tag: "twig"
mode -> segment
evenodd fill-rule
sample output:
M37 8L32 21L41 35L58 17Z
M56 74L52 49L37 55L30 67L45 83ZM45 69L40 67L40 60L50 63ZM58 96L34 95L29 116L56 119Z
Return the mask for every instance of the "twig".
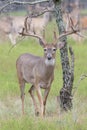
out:
M79 79L76 85L75 86L77 87L74 87L74 90L72 95L74 96L77 89L81 81L87 77L87 75L86 74L82 74Z
M24 36L19 40L18 40L17 44L16 44L12 45L8 52L8 54L11 52L14 47L16 47L16 45L18 45L20 42L21 41L25 38Z
M32 14L32 16L30 16L31 18L40 16L47 12L55 12L55 11L51 9L45 8L43 11L37 14Z
M26 4L33 5L38 3L49 2L49 0L39 0L31 2L27 1L29 2L21 1L13 0L15 1L12 0L7 2L6 3L6 4L0 8L0 14L2 10L8 6L12 4Z

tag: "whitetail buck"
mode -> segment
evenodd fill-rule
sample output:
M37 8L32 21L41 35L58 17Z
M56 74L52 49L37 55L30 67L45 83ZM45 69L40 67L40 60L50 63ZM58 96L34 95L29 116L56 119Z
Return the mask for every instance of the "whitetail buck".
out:
M58 37L57 39L55 31L54 33L54 42L49 44L45 41L46 40L38 35L30 34L24 31L24 28L21 34L20 32L21 35L26 36L32 36L38 38L41 46L43 47L44 53L43 57L35 56L31 54L27 53L23 54L17 59L16 64L17 72L20 88L21 93L22 107L22 111L24 115L24 93L25 83L31 83L32 85L29 91L30 94L32 98L35 109L35 114L38 115L40 111L40 115L43 117L44 114L45 116L45 108L47 99L51 86L52 83L54 78L54 73L55 63L56 51L58 48L62 48L63 47L65 43L63 43L57 44ZM38 108L34 95L34 90L36 90L38 98L40 105L40 110L39 112ZM73 34L71 33L76 33L76 30L72 30L72 32L68 32L64 34L60 35L60 37L58 38L64 37L62 36ZM44 96L43 98L41 92L40 88L43 88L45 90L44 92Z
M50 44L46 43L43 39L36 35L33 35L38 38L39 38L40 44L43 48L44 52L44 56L43 57L35 56L31 54L26 53L21 55L17 60L16 65L17 69L17 73L19 81L21 93L22 105L22 111L24 114L24 93L25 83L31 83L32 85L29 91L30 94L33 100L34 105L35 109L35 113L36 115L39 114L39 112L34 95L33 91L36 90L39 102L40 102L40 112L41 116L43 116L45 113L45 108L46 102L50 89L52 83L54 78L55 59L56 51L58 46L57 44L57 40L54 42ZM41 92L40 88L46 89L45 90L43 99L42 96Z

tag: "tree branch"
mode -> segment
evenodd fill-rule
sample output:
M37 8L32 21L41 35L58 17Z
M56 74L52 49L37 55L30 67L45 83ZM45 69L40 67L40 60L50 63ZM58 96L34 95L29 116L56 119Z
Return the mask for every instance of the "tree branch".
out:
M38 13L39 14L32 14L32 16L30 16L31 18L40 16L47 12L55 12L54 8L52 11L52 9L48 9L47 6L43 11Z
M80 82L86 78L87 78L87 74L82 74L79 79L77 83L74 88L74 90L72 95L74 96L77 89L78 89Z
M8 6L12 4L26 4L33 5L39 3L45 2L49 2L51 0L39 0L31 2L27 2L23 1L22 3L22 1L18 1L14 0L15 1L12 0L10 1L8 1L5 5L0 8L0 14L2 10Z

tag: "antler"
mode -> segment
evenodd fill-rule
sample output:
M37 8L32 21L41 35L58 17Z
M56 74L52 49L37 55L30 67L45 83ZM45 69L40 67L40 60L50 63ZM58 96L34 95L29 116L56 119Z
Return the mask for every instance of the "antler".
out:
M59 36L58 39L62 38L61 37L73 34L79 35L79 36L84 38L85 37L87 36L82 35L79 28L78 27L78 20L77 23L74 25L73 21L71 17L69 17L69 23L71 23L71 24L70 28L71 26L71 31L67 31Z
M31 17L26 17L24 22L24 28L23 28L21 33L18 33L23 36L31 36L31 37L35 37L36 38L39 39L41 45L45 45L46 43L44 36L43 37L40 36L35 34L34 29L33 29L33 33L30 33L29 30L30 30L30 25L32 21L32 18ZM28 22L29 19L29 22ZM28 27L27 24L28 24ZM29 28L28 28L29 27Z
M67 14L68 19L69 21L69 25L72 31L71 34L74 33L80 36L80 37L84 37L83 38L87 36L82 35L80 31L80 29L78 25L79 25L79 21L78 20L76 24L74 24L73 20L69 14ZM69 33L68 35L70 35Z
M67 31L59 36L58 39L62 38L64 36L70 35L75 33L76 35L77 33L79 30L80 29L74 29L70 31Z
M59 35L59 38L58 36L57 40L65 36L69 35L74 34L74 33L78 35L79 34L81 37L82 35L77 32L79 32L79 29L74 29L73 27L73 30L64 32L63 34Z
M56 36L56 32L54 30L54 43L56 44L59 39L63 37L68 35L75 34L79 35L81 37L85 37L80 33L80 29L76 26L78 25L77 22L75 26L71 17L69 17L69 21L71 24L71 31L65 31L63 34L59 35L59 37ZM25 36L29 36L34 37L39 39L41 45L45 45L46 43L45 38L40 36L33 33L28 32L30 33L28 33L27 26L25 26L22 31L23 32L19 33L20 35ZM27 25L27 19L26 17L25 22L24 24ZM31 23L31 22L30 21L30 23Z
M38 39L39 39L41 45L45 45L46 43L45 39L43 38L45 37L42 37L33 33L29 33L25 31L27 29L23 28L21 33L19 33L20 35L25 36L29 36L34 37Z

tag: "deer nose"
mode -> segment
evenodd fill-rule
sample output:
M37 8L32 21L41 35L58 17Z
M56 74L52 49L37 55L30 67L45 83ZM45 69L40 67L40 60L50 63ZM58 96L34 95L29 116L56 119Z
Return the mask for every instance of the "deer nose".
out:
M48 60L51 60L52 58L53 57L48 57Z
M48 54L47 57L48 60L51 60L52 59L52 55L50 54Z

